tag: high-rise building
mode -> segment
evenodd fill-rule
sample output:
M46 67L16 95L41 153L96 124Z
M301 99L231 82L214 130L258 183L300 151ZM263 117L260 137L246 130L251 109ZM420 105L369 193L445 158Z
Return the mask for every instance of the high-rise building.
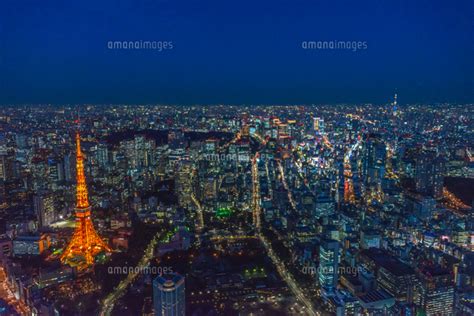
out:
M68 153L64 156L63 160L64 176L64 180L68 182L72 181L73 180L72 169L72 162L71 164L72 157L71 159L72 155L69 153Z
M193 187L193 167L191 161L187 160L183 160L178 162L175 167L176 167L175 191L178 197L178 203L182 206L189 206L192 202L191 198Z
M159 276L153 280L153 294L154 316L185 316L185 280L183 276L176 274L169 274L167 275Z
M6 154L4 154L0 152L0 180L7 180L7 159Z
M419 275L418 277L420 281L415 290L415 303L423 309L427 316L433 315L446 316L453 315L454 295L454 289L453 278L448 270L436 267L428 267L419 271Z
M48 178L50 184L54 191L55 190L57 189L57 185L59 181L62 181L61 177L63 177L61 164L57 160L53 158L49 158L47 162L47 166Z
M416 189L418 192L438 198L442 197L444 181L444 160L441 156L436 156L436 153L431 151L425 151L420 155L419 159L417 159L415 167L415 181Z
M44 192L42 192L34 196L33 200L34 208L35 213L38 219L39 225L40 228L44 228L50 226L56 219L56 214L54 196L51 194Z
M383 178L385 174L386 150L386 146L380 136L376 134L372 134L367 136L364 146L363 166L362 171L365 183L370 186L380 186Z
M326 239L328 240L323 240L320 246L319 257L319 267L318 271L319 281L320 286L325 289L330 290L335 288L337 284L338 280L338 274L339 248L339 244L336 240Z
M108 165L109 158L109 154L107 145L105 144L99 144L98 146L97 144L96 159L99 166L99 167L104 168Z
M14 156L13 152L8 152L10 151L2 150L4 151L0 151L0 180L4 180L5 181L11 180L15 175L15 165Z
M131 140L121 141L121 146L127 159L128 164L130 169L140 169L149 167L153 162L153 153L155 149L155 142L149 139L143 135L137 135Z

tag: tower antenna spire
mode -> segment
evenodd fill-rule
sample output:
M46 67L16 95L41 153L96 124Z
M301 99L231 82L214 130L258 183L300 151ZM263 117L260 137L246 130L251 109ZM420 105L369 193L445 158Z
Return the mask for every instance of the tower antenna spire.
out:
M396 116L398 113L398 103L397 99L398 95L397 94L397 90L395 90L395 92L392 104L391 103L392 107L392 114Z

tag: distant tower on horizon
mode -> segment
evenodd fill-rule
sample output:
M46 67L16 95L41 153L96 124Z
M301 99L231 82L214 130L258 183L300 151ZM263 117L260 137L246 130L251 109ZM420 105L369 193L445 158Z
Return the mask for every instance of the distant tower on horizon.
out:
M393 115L397 115L398 113L398 108L397 97L397 93L395 93L393 102L392 103L392 113Z
M318 133L324 133L325 131L324 119L319 117L315 117L314 119L313 117L313 128L314 132Z
M83 161L84 158L81 149L79 132L76 132L76 178L77 182L76 193L76 225L75 230L70 242L61 255L61 261L67 265L76 266L80 269L86 268L94 263L94 257L101 252L111 252L110 247L103 241L95 230L91 218L91 207L88 198L88 193L85 176Z

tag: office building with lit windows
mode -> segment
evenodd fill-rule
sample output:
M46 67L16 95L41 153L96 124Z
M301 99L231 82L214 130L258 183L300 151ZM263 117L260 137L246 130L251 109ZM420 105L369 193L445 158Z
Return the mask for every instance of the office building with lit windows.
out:
M415 291L415 303L423 309L427 315L444 315L448 316L453 314L454 296L454 290L453 279L448 270L435 267L429 267L419 271L419 279L420 281Z
M320 246L319 261L319 269L318 274L320 286L325 289L328 290L334 289L336 287L338 280L338 276L337 272L339 255L339 243L335 240L323 240Z
M185 316L185 280L183 276L176 274L170 274L168 275L159 276L153 280L153 296L154 316Z

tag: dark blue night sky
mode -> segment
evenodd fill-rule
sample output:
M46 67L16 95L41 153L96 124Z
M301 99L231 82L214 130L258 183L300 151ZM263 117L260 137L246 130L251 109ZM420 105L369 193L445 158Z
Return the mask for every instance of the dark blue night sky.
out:
M474 1L470 0L375 0L371 1L309 0L266 1L250 0L158 0L74 1L0 0L0 104L47 103L83 103L256 104L285 104L387 102L397 89L400 103L446 102L474 102L473 31ZM153 50L107 50L107 41L137 41L172 41L173 49L160 52ZM354 52L349 50L306 50L301 47L302 41L334 41L367 41L368 49Z

